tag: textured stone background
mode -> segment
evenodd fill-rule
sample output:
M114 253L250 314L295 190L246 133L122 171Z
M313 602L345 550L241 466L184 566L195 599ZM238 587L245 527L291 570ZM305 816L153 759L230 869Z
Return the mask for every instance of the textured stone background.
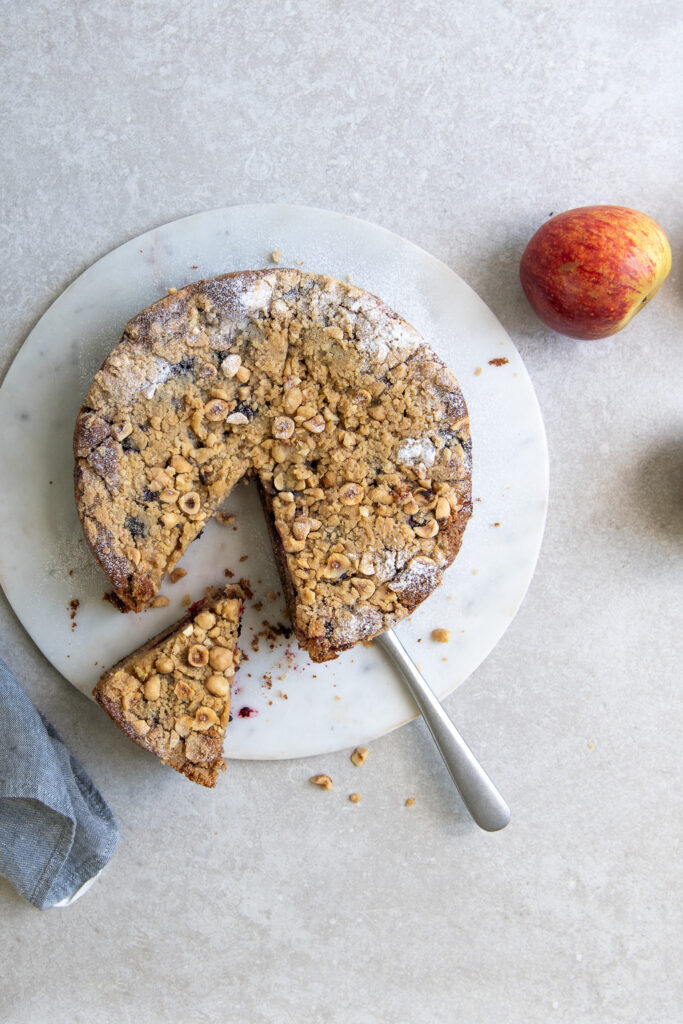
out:
M197 210L247 202L300 202L356 214L395 230L445 260L483 296L515 339L535 383L548 428L552 485L548 527L538 571L519 615L490 658L446 703L512 805L514 821L501 835L484 835L469 824L421 724L413 724L374 744L366 767L355 770L345 754L305 762L232 764L217 793L200 792L135 749L44 661L1 599L0 651L103 789L121 823L120 851L96 886L72 909L38 914L0 880L0 1019L14 1024L185 1021L257 1024L418 1024L451 1023L681 1024L683 995L677 977L676 851L680 835L680 641L683 436L680 417L681 230L681 9L676 1L596 0L558 5L530 0L466 3L387 0L216 3L4 0L0 74L4 328L0 342L1 373L34 323L65 286L97 257L141 231ZM516 275L525 241L550 213L593 202L622 203L650 212L670 233L675 269L660 296L620 337L599 343L574 343L545 332L525 303ZM330 795L305 782L313 770L329 770L339 785ZM357 808L344 799L353 787L364 793Z

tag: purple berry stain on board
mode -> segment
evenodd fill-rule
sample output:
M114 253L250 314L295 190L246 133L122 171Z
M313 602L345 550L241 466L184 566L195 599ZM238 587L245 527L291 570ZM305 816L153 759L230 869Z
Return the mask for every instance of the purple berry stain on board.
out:
M250 718L256 716L259 712L255 709L247 706L243 706L238 712L238 716L244 718Z

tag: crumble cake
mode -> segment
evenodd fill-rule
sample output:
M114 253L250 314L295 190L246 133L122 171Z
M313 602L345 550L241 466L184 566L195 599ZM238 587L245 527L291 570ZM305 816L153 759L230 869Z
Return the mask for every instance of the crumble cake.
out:
M215 786L219 772L226 767L222 757L223 739L230 715L230 691L239 657L237 642L245 595L241 587L232 584L193 605L189 613L104 673L93 690L93 696L120 729L135 742L193 781L207 787Z
M257 479L295 634L314 661L322 661L381 632L407 615L441 583L443 571L456 557L471 510L471 446L466 405L456 379L415 330L375 296L340 280L290 269L230 273L179 289L134 317L98 373L77 419L74 441L76 501L85 536L122 604L137 611L150 606L162 581L240 479L249 473Z

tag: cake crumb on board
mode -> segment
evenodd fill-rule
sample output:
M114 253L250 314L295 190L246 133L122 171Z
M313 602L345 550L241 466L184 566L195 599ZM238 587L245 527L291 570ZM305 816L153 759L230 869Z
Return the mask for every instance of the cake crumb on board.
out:
M416 802L416 798L412 797L410 797L406 799L405 804L406 807L410 807L414 805Z
M319 775L312 776L309 781L323 789L330 790L333 788L332 778L327 774L317 774Z
M369 754L368 748L359 746L355 748L350 757L350 759L354 765L359 766L365 763Z
M361 800L361 795L355 792L354 792L349 795L349 801L356 804L360 802Z
M449 629L441 628L436 628L432 630L431 637L433 641L440 643L450 643L451 632Z

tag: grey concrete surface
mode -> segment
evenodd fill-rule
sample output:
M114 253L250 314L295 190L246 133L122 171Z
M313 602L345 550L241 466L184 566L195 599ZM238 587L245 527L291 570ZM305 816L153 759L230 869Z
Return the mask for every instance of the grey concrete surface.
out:
M198 791L133 747L45 662L1 598L0 651L100 786L121 823L120 849L101 879L73 908L38 913L0 880L0 1020L14 1024L185 1021L236 1024L555 1024L681 1024L683 1009L677 950L680 944L680 641L683 460L681 385L681 11L675 0L566 3L490 0L479 3L403 2L127 2L31 1L2 5L0 226L4 327L0 341L2 374L35 321L70 281L108 249L153 226L202 209L247 202L299 202L348 212L392 228L445 260L483 296L511 334L527 363L544 412L551 457L551 510L538 569L522 610L492 655L446 704L512 805L513 823L497 836L479 833L467 819L421 723L374 742L368 763L358 770L344 753L303 762L231 763L217 793ZM620 336L598 343L569 342L543 329L526 303L516 273L525 242L550 213L597 201L635 206L656 218L671 237L675 269L658 297ZM329 794L305 781L315 771L328 771L338 784ZM345 799L353 788L364 795L358 807Z

